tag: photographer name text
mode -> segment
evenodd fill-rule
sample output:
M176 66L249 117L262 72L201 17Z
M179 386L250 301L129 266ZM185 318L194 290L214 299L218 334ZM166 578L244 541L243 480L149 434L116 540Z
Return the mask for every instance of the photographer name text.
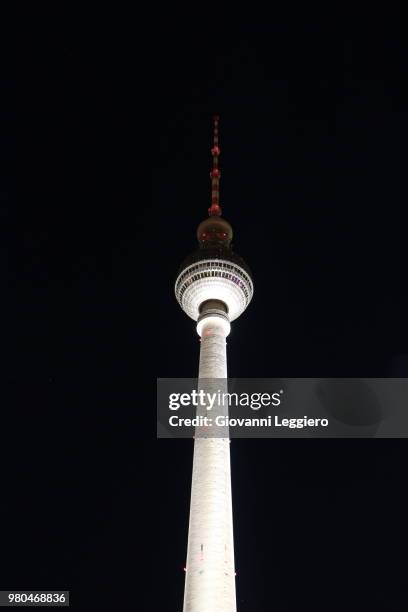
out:
M219 415L214 418L207 416L199 416L192 418L179 417L178 415L172 415L169 419L170 426L175 427L198 427L202 428L221 427L285 427L291 429L297 429L323 427L328 427L329 423L328 418L310 418L306 416L302 418L282 418L276 415L274 417L270 416L263 418L235 418L224 415Z

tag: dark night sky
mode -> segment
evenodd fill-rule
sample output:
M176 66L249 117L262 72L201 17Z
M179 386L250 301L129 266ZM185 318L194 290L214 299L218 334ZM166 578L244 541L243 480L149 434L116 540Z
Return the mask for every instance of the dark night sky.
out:
M327 23L260 20L227 28L191 16L190 28L164 20L150 31L150 43L140 51L122 20L66 24L61 17L23 53L20 140L14 123L17 92L13 73L2 78L2 202L11 219L17 195L22 204L22 247L12 261L6 295L17 294L3 336L13 344L5 355L3 373L9 389L3 412L1 467L5 493L0 500L1 549L0 564L1 588L70 588L75 609L91 610L95 591L99 609L182 610L192 453L191 441L155 440L155 377L193 377L197 374L199 345L194 326L174 301L173 284L180 261L195 247L195 230L209 206L211 114L221 114L221 204L235 231L234 246L253 269L256 293L249 309L234 326L228 343L230 376L408 376L406 170L408 131L407 45L405 33L396 23L342 27ZM231 446L232 457L238 612L298 611L300 605L317 610L407 610L408 601L407 505L406 494L407 445L405 440L235 440ZM153 202L148 191L142 165L153 158ZM141 580L140 564L154 581L153 597ZM138 589L134 603L128 599L131 588ZM142 100L150 110L138 109Z

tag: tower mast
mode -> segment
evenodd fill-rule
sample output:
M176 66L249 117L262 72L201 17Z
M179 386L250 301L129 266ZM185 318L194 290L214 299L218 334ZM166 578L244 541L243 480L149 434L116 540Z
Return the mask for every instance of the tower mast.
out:
M221 175L218 166L218 160L220 153L218 138L218 130L219 116L214 114L213 121L214 128L213 141L213 146L211 150L213 161L213 166L210 174L212 186L211 206L208 210L209 216L221 216L222 212L219 202L219 183Z

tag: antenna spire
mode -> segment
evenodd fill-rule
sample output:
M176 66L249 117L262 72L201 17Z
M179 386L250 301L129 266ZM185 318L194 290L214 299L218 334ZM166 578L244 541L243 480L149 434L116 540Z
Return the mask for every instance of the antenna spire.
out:
M211 200L211 206L208 210L209 216L220 216L222 212L219 202L219 181L221 175L218 166L218 158L220 154L220 150L218 144L218 130L219 116L215 114L213 118L214 134L213 145L211 152L213 159L213 166L210 173L212 189Z

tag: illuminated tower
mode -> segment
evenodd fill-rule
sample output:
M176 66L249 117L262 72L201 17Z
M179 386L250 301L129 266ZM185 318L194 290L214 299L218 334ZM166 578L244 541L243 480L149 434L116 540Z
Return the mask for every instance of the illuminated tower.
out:
M220 172L218 166L220 150L218 144L218 116L214 120L213 166L211 171L212 195L209 217L200 224L197 229L198 249L183 262L175 286L176 297L184 312L197 322L197 332L201 338L199 369L199 383L206 384L213 379L220 379L220 386L226 389L227 370L226 339L230 331L230 323L239 317L247 307L253 295L253 284L250 272L244 261L232 251L231 244L233 233L231 225L221 217L221 208L219 202L219 188ZM210 437L202 433L195 435L189 529L184 600L184 612L236 612L236 606L231 483L229 433L227 427L222 433L222 437Z

